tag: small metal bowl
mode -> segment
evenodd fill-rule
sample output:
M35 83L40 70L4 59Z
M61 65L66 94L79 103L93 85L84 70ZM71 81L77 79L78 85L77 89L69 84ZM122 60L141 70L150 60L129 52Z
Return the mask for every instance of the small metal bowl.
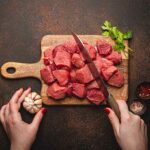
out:
M129 105L130 109L134 114L142 116L140 115L142 115L146 112L147 108L146 104L144 103L146 102L138 98L134 99L134 100L130 105L130 107ZM141 107L141 108L140 109L140 107Z
M146 81L145 81L141 83L137 86L136 91L136 93L137 97L141 99L146 100L150 99L150 93L149 96L144 96L140 95L140 91L143 90L140 88L145 86L146 88L146 86L150 87L150 82Z

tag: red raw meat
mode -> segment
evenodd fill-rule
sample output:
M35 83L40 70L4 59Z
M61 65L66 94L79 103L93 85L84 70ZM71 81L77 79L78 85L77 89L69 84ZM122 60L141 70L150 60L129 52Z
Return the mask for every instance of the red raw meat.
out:
M45 50L44 51L44 64L47 65L51 64L53 61L53 49L54 48L50 47Z
M93 60L96 58L96 54L97 52L95 48L95 47L84 41L83 43L87 50L90 56ZM81 52L80 54L83 60L85 60Z
M72 82L75 82L76 80L76 72L73 68L70 72L70 78Z
M78 46L75 40L72 40L68 41L63 44L67 52L71 53L72 54L76 53L74 52L79 52L80 51Z
M72 55L72 57L71 61L74 66L78 68L82 68L85 64L83 60L82 59L79 54L75 53Z
M85 97L86 93L86 89L84 84L76 83L72 83L72 93L78 97L82 98Z
M69 72L66 70L55 70L52 72L55 78L56 78L60 85L66 85L68 83L69 79Z
M67 89L67 93L70 97L72 94L72 89L73 91L72 87L72 83L68 83Z
M104 78L105 81L108 81L114 73L118 71L118 70L115 66L111 66L106 69L102 69L101 73L103 78Z
M60 67L58 68L64 67L71 68L71 58L70 54L66 51L64 50L62 46L58 47L60 48L55 49L54 61L57 67Z
M93 80L94 80L94 79L87 65L86 64L83 68L76 70L76 80L81 83L87 83Z
M117 87L122 87L124 84L124 77L122 73L118 70L108 81L107 83L110 85Z
M121 63L122 62L122 58L121 54L120 54L117 52L113 50L111 54L106 57L108 60L112 61L114 65L117 65Z
M98 105L104 101L105 99L105 98L102 92L98 89L90 89L92 90L88 90L87 93L87 97L89 100L90 101L95 104Z
M95 80L91 82L87 85L86 89L87 87L87 90L94 89L99 89L99 87L96 81Z
M104 69L105 67L105 69L111 66L113 66L113 63L110 61L104 58L101 59L102 63L102 68Z
M102 61L101 57L97 57L96 60L93 61L96 67L100 74L102 66Z
M41 68L40 72L41 75L42 81L43 79L46 84L50 84L51 83L55 80L51 70L50 66L47 66L42 69Z
M105 56L109 55L112 51L112 46L110 44L105 41L101 40L97 40L96 45L97 49L99 53L99 55Z
M66 95L67 89L68 88L64 86L60 86L58 83L54 82L52 85L48 86L47 93L47 95L55 99L61 99L65 97Z

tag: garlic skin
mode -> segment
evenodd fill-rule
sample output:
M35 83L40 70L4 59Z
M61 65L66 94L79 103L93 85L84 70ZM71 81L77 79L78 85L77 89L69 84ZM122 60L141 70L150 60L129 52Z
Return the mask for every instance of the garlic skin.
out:
M28 94L25 98L23 102L23 107L29 112L33 114L37 113L42 107L42 100L40 95L35 92L32 92Z

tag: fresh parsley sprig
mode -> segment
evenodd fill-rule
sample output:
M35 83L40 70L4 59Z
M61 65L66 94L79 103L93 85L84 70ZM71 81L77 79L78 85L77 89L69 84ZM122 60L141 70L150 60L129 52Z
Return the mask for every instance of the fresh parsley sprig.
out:
M115 46L114 44L113 47L117 52L121 53L122 50L123 52L128 53L129 51L129 53L133 51L131 48L127 47L128 51L128 52L125 50L126 47L124 43L124 40L128 40L132 38L133 37L133 33L130 31L124 33L120 31L117 27L112 25L111 22L107 21L105 21L103 25L101 27L103 31L102 34L103 35L108 37L108 36L112 38L115 42Z

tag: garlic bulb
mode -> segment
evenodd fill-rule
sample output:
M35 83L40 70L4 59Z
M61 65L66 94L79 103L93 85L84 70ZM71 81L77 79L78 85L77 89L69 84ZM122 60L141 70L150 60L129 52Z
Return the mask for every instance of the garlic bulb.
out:
M42 107L42 100L40 95L35 92L32 92L28 94L25 98L23 102L23 107L29 112L33 114L38 112Z

